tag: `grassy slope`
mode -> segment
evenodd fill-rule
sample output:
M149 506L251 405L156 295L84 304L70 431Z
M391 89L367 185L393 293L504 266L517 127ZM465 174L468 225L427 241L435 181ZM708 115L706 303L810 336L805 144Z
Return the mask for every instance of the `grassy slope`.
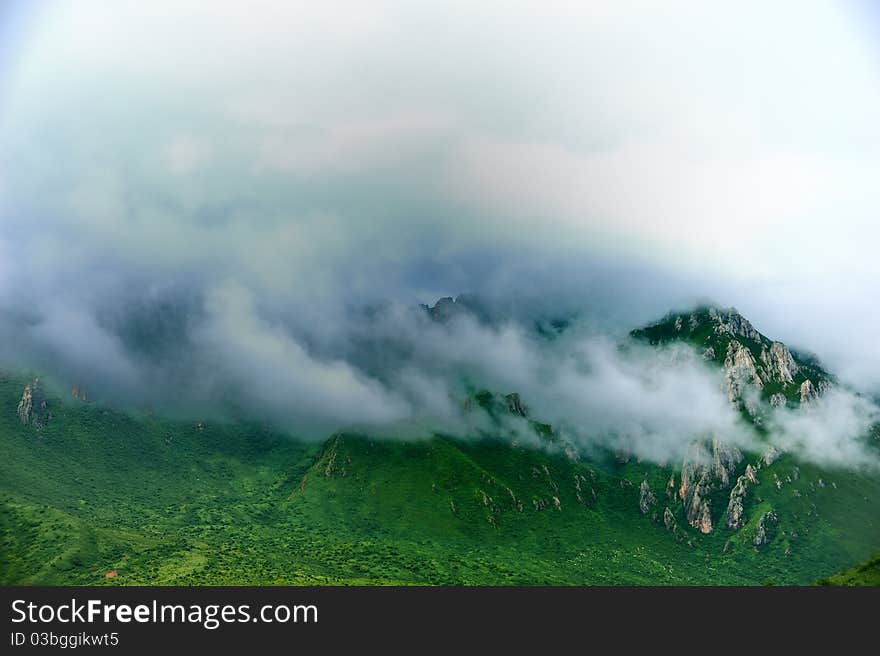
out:
M880 554L860 564L818 582L821 585L858 586L880 586Z
M255 426L208 424L204 429L141 415L123 414L71 399L53 402L54 417L42 431L20 425L14 410L25 379L0 378L0 583L85 584L343 584L356 583L555 584L808 583L867 557L880 546L880 525L876 512L880 479L843 472L827 472L800 464L799 478L776 489L772 476L787 481L797 464L784 458L759 473L762 482L749 497L747 511L754 519L772 506L781 517L776 539L759 551L750 544L754 522L737 533L721 529L705 537L685 525L679 508L672 504L680 527L672 534L658 520L638 512L638 485L646 476L664 508L662 489L672 470L633 462L573 463L563 456L490 442L465 444L441 438L406 444L348 436L320 445L299 443ZM576 499L575 474L581 476L581 500ZM105 579L108 570L118 570L117 578Z

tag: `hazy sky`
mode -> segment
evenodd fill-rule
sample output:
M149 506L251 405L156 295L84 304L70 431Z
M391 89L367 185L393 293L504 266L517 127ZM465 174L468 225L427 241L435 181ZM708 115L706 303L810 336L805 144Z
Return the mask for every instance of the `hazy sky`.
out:
M684 2L132 2L118 1L10 3L0 13L0 300L6 354L39 354L134 385L144 376L114 328L133 305L189 299L203 319L191 333L216 346L216 372L235 362L294 362L297 375L276 382L296 389L305 371L329 390L356 389L354 403L405 414L406 401L360 375L336 356L352 330L343 320L353 305L391 299L407 306L457 292L478 292L504 303L534 303L592 312L623 330L703 296L737 307L763 332L815 351L841 376L873 391L880 390L879 304L880 24L869 3L840 1L706 3ZM258 347L235 337L254 333L268 337Z

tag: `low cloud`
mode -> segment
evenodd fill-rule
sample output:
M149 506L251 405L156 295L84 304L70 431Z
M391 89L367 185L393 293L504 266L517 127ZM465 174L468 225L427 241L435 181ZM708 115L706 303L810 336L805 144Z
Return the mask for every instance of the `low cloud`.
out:
M716 375L685 352L620 348L627 331L703 296L736 306L768 335L815 352L844 379L871 393L880 392L880 362L874 336L877 226L878 87L869 44L842 5L746 3L733 13L687 3L488 3L331 3L260 2L257 10L220 0L207 11L197 2L179 2L171 15L140 2L56 3L37 12L17 3L3 35L0 84L0 365L54 373L114 403L143 405L181 416L253 417L315 439L345 426L410 437L436 429L462 435L489 424L461 408L473 387L521 394L537 419L548 421L581 449L597 443L658 460L677 457L692 437L716 433L746 448L753 439L720 393ZM861 456L838 444L837 426L861 429L863 412L843 404L809 434L780 417L774 425L791 446L818 460L824 448ZM459 291L476 294L493 321L430 322L416 306ZM579 323L554 341L535 337L533 323L577 316Z
M793 452L810 461L833 466L880 466L877 450L869 447L867 439L870 432L880 421L880 407L869 399L845 389L832 388L812 404L795 409L778 409L770 416L767 426L774 443L786 450Z

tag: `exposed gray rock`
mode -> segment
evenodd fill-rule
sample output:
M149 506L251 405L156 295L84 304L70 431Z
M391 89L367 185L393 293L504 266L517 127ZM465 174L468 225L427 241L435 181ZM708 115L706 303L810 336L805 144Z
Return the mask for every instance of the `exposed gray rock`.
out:
M656 499L651 491L647 480L643 480L640 486L639 508L643 514L647 514L656 503Z
M755 468L749 463L746 468L745 474L744 474L749 482L755 485L759 485L759 481L757 477L757 472Z
M787 403L787 399L785 395L781 392L777 392L770 396L769 403L772 407L777 408L782 407L786 407Z
M806 379L801 385L799 391L801 403L806 405L811 404L819 399L819 392L810 379Z
M764 364L764 379L769 382L773 381L785 384L792 383L794 376L798 373L799 369L790 351L783 343L777 341L772 343L769 349L763 348L761 354L761 359Z
M22 424L26 425L30 422L33 405L33 392L31 384L27 384L24 389L20 400L17 407L17 413Z
M30 425L38 430L42 429L51 418L52 414L48 409L48 403L43 392L38 378L36 378L30 383L26 384L19 402L17 406L17 412L19 419L23 425Z
M663 519L664 525L667 530L674 531L676 527L676 521L674 515L668 506L664 509Z
M757 485L758 481L755 469L748 463L745 473L739 476L736 483L732 489L730 495L727 509L725 527L736 530L742 527L744 523L744 500L750 484Z
M752 325L749 321L742 316L735 308L721 310L714 308L709 308L710 317L717 323L715 330L717 334L727 333L732 335L746 338L755 341L761 341L761 335Z
M769 511L761 516L756 526L753 542L755 546L760 548L770 542L773 538L775 534L775 528L778 521L778 517L774 511Z
M759 389L763 389L763 383L758 373L755 360L750 350L734 339L728 345L724 365L724 387L730 403L737 403L742 397L746 386L752 386Z
M715 357L716 353L713 347L709 345L704 351L702 355L702 359L706 361L713 360Z
M727 487L730 482L730 478L743 458L742 454L738 448L728 445L717 438L714 438L712 444L713 457L712 468L712 474L717 482L723 487Z
M777 447L770 445L764 453L761 458L761 462L766 466L770 466L782 455L782 451L780 451Z
M744 476L740 476L736 484L731 491L726 516L725 527L731 529L736 530L742 527L743 523L744 507L744 500L748 487L748 481Z

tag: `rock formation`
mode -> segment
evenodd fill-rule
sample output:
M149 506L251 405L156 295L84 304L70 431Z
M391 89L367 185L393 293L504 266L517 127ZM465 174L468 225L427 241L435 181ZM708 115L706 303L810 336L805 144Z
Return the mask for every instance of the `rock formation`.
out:
M31 425L38 430L42 429L51 418L51 413L48 409L48 403L44 395L38 378L35 378L32 382L27 384L24 389L17 407L17 412L19 419L23 425Z
M758 373L755 360L750 350L734 339L729 342L724 363L724 386L730 403L737 403L742 397L746 386L750 385L759 389L763 389L763 383Z
M759 520L756 527L753 542L754 546L759 547L763 546L773 539L775 532L775 527L778 522L778 517L774 511L767 511Z
M651 492L649 484L647 480L643 480L640 486L639 508L643 514L648 514L653 506L656 504L656 499L652 492Z
M753 327L751 323L740 314L735 308L726 309L709 308L709 315L716 322L716 326L715 330L716 334L728 334L741 337L755 341L761 341L761 334Z
M769 351L766 347L762 348L760 358L764 365L763 376L765 381L769 382L773 381L785 384L792 383L799 369L789 349L781 342L776 341L771 344Z
M33 405L33 392L31 384L27 384L24 389L22 396L17 407L17 413L22 424L26 425L30 422Z
M690 447L682 465L681 482L678 492L683 504L685 516L689 524L704 533L711 533L713 526L710 507L710 497L713 489L725 488L729 486L732 477L743 458L742 453L737 448L729 446L717 438L711 442L711 454L707 452L706 445L698 442Z
M810 379L806 379L801 385L799 391L801 404L808 405L814 403L819 397L819 392Z

